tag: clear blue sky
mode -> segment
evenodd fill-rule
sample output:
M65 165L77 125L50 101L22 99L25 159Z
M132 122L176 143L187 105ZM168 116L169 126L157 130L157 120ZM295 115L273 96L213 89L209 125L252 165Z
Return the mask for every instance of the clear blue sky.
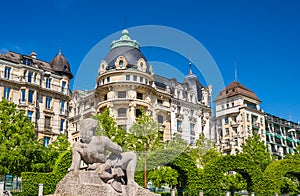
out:
M261 106L266 111L275 115L295 121L300 121L300 46L300 2L296 0L281 1L275 0L266 1L242 0L213 1L188 0L184 1L172 0L130 1L86 1L64 0L48 0L44 1L4 1L0 3L1 9L0 52L3 53L8 50L28 54L32 51L37 52L38 58L49 62L58 52L60 47L70 63L74 76L83 59L93 46L106 37L126 27L128 28L143 25L162 25L178 29L189 34L202 43L212 56L221 71L226 86L234 80L234 63L236 63L238 74L238 81L254 91L263 102ZM167 52L154 52L146 48L143 51L148 60L166 61L186 74L188 70L188 60ZM98 68L98 64L93 65ZM202 76L198 76L202 80Z

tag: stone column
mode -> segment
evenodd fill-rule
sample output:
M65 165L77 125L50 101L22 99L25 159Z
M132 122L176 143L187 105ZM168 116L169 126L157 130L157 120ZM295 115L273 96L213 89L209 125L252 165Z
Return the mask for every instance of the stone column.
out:
M199 196L203 196L203 190L199 190Z
M39 184L39 189L38 196L43 196L43 184Z
M0 182L0 196L4 196L4 182Z
M230 196L230 192L228 191L226 191L226 196Z
M172 189L171 192L171 196L175 196L176 194L176 193L175 189Z
M251 196L254 196L255 195L254 192L251 192Z

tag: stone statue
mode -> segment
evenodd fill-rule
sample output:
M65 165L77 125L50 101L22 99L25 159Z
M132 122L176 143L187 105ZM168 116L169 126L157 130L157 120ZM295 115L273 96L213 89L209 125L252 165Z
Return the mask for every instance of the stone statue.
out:
M89 118L81 121L80 128L80 142L75 143L72 149L72 164L68 171L77 171L80 165L80 161L83 160L88 166L88 170L95 170L101 168L100 171L104 168L120 168L126 171L126 176L127 180L126 184L130 184L134 183L134 175L137 161L135 153L131 152L122 152L122 148L105 136L95 136L95 134L98 124L97 120ZM103 172L99 174L106 177L103 178L109 178L109 176ZM109 150L110 154L108 156L104 153ZM113 179L113 174L111 174L111 179Z
M123 152L122 148L105 136L95 136L96 130L98 126L98 121L90 118L80 120L80 141L73 144L72 151L72 163L68 173L57 185L55 193L55 196L70 195L92 196L96 195L103 196L105 195L126 196L142 195L151 196L157 195L146 189L144 189L135 183L134 178L137 160L135 153L131 152ZM88 167L83 168L79 167L82 160Z

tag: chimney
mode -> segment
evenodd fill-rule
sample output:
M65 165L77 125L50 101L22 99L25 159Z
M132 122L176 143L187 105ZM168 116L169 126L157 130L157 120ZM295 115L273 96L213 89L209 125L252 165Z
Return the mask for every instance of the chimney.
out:
M37 55L35 52L31 52L30 57L34 59L36 59Z

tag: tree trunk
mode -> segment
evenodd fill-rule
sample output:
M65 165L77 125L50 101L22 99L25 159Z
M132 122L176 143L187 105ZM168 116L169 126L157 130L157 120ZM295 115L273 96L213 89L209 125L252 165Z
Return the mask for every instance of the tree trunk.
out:
M147 186L147 172L146 157L146 148L144 143L144 187L146 190Z

